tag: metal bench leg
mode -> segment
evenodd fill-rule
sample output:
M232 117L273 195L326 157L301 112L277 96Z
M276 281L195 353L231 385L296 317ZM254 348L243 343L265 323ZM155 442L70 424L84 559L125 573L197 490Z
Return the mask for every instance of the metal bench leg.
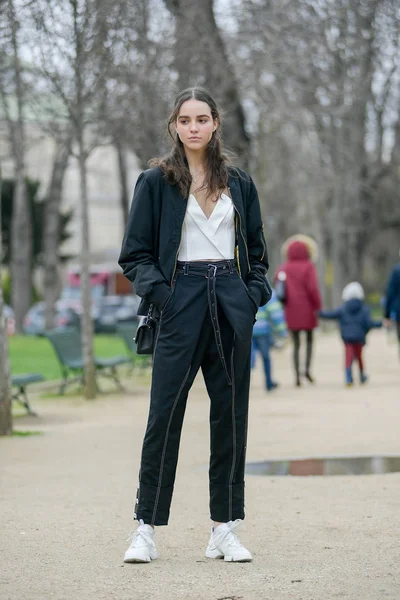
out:
M113 380L119 390L124 392L126 391L119 379L116 367L108 367L104 369L99 369L99 374L101 374L105 377L107 377Z
M110 375L119 389L119 390L124 392L126 391L123 385L121 384L116 367L113 367L112 366Z
M77 382L82 386L80 387L84 387L84 374L82 373L81 375L75 376L73 372L72 373L73 376L70 379L69 375L69 371L65 369L62 372L63 378L60 384L59 391L59 395L64 395L64 393L68 385Z
M25 387L20 385L17 393L13 395L13 399L15 400L24 407L29 415L37 417L37 413L32 410L30 406L28 398L26 394Z
M133 356L132 355L131 360L128 369L129 374L132 375L134 374L136 370L135 365L135 361Z
M59 390L59 395L64 395L65 390L68 383L68 379L64 377L60 385Z
M63 378L59 388L59 395L64 395L65 390L69 382L68 381L68 372L64 367L62 370L62 376Z

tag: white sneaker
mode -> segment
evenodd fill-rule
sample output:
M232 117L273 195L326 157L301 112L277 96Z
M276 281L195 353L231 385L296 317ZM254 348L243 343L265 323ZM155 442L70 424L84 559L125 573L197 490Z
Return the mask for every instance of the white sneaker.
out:
M129 537L127 541L131 540L130 546L126 552L124 558L124 562L129 563L145 563L158 558L158 554L154 542L154 530L150 525L144 524L143 520L140 520L140 524L137 530Z
M242 544L234 532L234 530L242 525L242 520L239 519L222 524L215 529L212 526L211 535L205 555L208 558L224 558L225 561L230 562L248 562L252 561L252 555Z

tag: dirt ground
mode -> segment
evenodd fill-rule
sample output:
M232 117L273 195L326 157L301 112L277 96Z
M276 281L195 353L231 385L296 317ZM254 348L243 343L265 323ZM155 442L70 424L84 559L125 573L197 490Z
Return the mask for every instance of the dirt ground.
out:
M170 526L157 529L156 538L160 559L145 565L124 565L122 560L131 528L141 444L148 410L148 385L145 378L125 380L131 391L124 395L108 394L89 402L76 397L51 399L30 395L39 418L24 416L15 420L17 430L42 431L42 435L0 439L0 600L166 600L185 599L208 600L400 600L400 474L322 477L272 477L248 475L246 485L246 522L239 535L255 556L251 564L236 564L209 560L203 557L209 534L207 465L208 459L208 399L200 376L190 394L185 421ZM274 354L275 378L282 386L270 395L264 391L260 360L252 378L248 462L284 457L310 457L400 454L400 365L395 346L388 343L384 331L371 332L365 355L370 381L365 387L343 388L342 347L335 334L317 336L314 370L317 384L295 389L290 364L290 347Z

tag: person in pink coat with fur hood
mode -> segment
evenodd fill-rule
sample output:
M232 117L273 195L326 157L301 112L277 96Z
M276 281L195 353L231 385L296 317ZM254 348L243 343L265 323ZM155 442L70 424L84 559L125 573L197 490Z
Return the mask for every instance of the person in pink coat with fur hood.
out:
M312 384L314 380L310 372L313 346L313 330L318 326L317 314L321 307L321 300L316 269L311 259L310 246L303 241L296 239L287 245L286 262L278 267L275 277L275 283L284 281L284 296L283 301L287 326L292 336L294 344L294 350L293 357L296 381L296 386L301 386L300 356L301 332L305 332L306 340L306 358L304 375Z

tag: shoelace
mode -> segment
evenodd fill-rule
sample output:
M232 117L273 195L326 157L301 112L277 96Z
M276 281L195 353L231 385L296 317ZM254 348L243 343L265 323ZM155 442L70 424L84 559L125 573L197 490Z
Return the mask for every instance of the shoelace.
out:
M210 547L211 550L216 550L218 547L228 536L232 538L230 541L231 545L237 548L242 548L243 545L238 538L234 531L242 526L243 522L240 518L235 521L228 523L229 530L223 532L222 534L218 532L214 531L212 538L214 543Z
M154 541L152 536L141 529L141 525L139 528L134 531L131 532L126 540L131 542L131 546L134 542L140 538L142 538L145 542L153 547L155 547ZM140 522L142 526L144 524L141 520Z

